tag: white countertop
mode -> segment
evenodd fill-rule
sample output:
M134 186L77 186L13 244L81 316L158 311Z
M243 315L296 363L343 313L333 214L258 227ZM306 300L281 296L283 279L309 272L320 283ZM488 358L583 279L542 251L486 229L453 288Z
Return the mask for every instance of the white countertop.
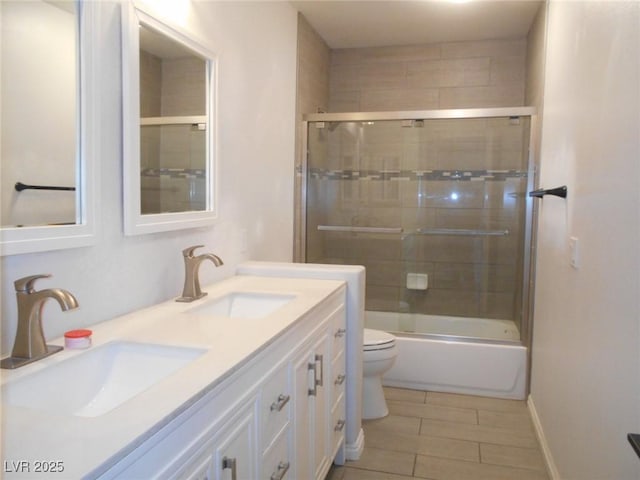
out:
M112 465L134 449L253 357L322 301L345 284L341 281L327 280L276 278L252 276L235 276L202 289L209 295L191 303L178 303L173 300L92 326L93 348L115 340L123 340L156 344L202 348L208 351L180 370L107 413L96 417L79 417L2 404L2 463L0 469L2 478L38 478L34 472L21 474L15 473L21 462L32 470L36 461L62 462L64 472L40 474L39 478L79 478ZM257 319L231 319L183 313L228 293L244 291L296 295L295 299L266 317ZM81 355L87 350L65 350L42 360L15 370L3 370L1 381L3 385L77 355ZM63 337L47 342L53 345L64 345Z

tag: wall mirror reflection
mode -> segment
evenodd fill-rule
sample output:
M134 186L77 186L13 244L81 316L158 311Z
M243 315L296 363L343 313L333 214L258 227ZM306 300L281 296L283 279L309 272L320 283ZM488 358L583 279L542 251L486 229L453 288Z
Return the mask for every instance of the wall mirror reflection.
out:
M207 65L205 60L183 45L141 23L140 30L140 42L141 180L141 213L145 214L205 210L206 206L205 184L206 162L206 135L207 131L206 92Z
M76 204L75 189L77 165L77 80L77 16L74 2L16 1L2 1L0 5L2 24L2 66L1 81L2 103L1 140L2 196L1 221L2 227L44 225L62 223L76 223ZM16 189L15 184L38 187L51 186L66 190L36 188Z
M214 219L213 184L213 110L214 56L190 38L139 9L130 7L125 14L123 42L126 68L124 85L126 118L124 123L125 153L125 234L147 233L206 225Z
M92 6L72 0L39 0L27 1L1 0L0 5L0 70L1 74L0 91L1 112L0 133L0 170L1 186L0 211L2 255L73 247L90 243L92 235L89 183L91 138L90 133L91 88L89 79L92 74L90 64Z

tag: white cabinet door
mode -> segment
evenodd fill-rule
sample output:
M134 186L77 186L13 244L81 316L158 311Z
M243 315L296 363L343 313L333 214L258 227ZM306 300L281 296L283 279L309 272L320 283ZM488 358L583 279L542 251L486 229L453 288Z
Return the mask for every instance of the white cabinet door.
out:
M327 425L330 419L328 410L330 389L328 388L329 376L329 346L328 329L323 329L309 350L305 350L294 363L295 403L295 447L296 451L295 478L302 479L315 479L322 478L328 469L330 463L327 430Z
M312 413L314 424L312 428L313 458L313 478L317 479L323 478L330 465L331 461L329 458L329 444L328 427L331 419L329 410L330 406L330 372L329 339L325 333L314 347L313 352L313 359L317 366L316 377L315 381L316 387L316 394L310 397Z
M305 350L304 353L295 359L293 367L294 371L294 410L295 428L294 435L295 457L295 471L294 478L299 479L308 479L311 475L311 440L312 436L311 429L311 419L310 417L311 405L309 398L313 378L311 376L314 372L311 368L312 364L310 351Z
M248 407L244 408L222 431L214 442L215 448L213 468L215 480L253 480L257 478L257 470L256 459L258 458L256 445L257 441L255 403L252 402Z

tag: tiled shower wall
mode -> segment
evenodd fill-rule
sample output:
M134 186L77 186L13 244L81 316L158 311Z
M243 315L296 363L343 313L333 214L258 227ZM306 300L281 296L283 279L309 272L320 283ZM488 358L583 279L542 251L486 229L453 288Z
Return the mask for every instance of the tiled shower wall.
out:
M399 121L327 124L322 128L310 128L307 227L307 261L346 264L361 264L367 268L367 309L374 310L519 320L524 216L529 134L529 119L519 118L436 120L405 126ZM403 232L381 234L319 231L317 225L397 228ZM420 290L407 288L407 276L410 272L428 276L428 289ZM507 235L448 235L421 233L421 229L438 233L445 229L499 233Z
M419 110L460 108L507 107L524 105L526 53L527 43L525 39L441 43L409 46L333 50L331 56L330 79L330 112Z

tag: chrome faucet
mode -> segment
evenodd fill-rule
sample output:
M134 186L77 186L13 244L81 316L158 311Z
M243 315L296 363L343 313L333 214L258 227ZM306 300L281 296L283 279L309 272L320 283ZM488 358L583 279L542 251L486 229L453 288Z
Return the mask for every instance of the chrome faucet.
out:
M11 357L4 359L0 362L0 368L13 369L37 361L63 349L62 346L47 345L42 328L42 311L45 301L50 298L56 299L63 311L78 308L78 303L75 297L68 291L56 288L36 291L34 287L35 281L41 278L47 278L52 275L35 275L22 278L14 282L16 293L18 309L18 319L17 330Z
M207 295L207 293L201 291L200 283L198 274L200 265L204 260L211 260L216 267L223 265L223 261L217 256L210 253L194 256L194 250L203 247L203 245L196 245L183 250L183 254L185 265L185 281L182 296L176 299L177 302L191 302Z

